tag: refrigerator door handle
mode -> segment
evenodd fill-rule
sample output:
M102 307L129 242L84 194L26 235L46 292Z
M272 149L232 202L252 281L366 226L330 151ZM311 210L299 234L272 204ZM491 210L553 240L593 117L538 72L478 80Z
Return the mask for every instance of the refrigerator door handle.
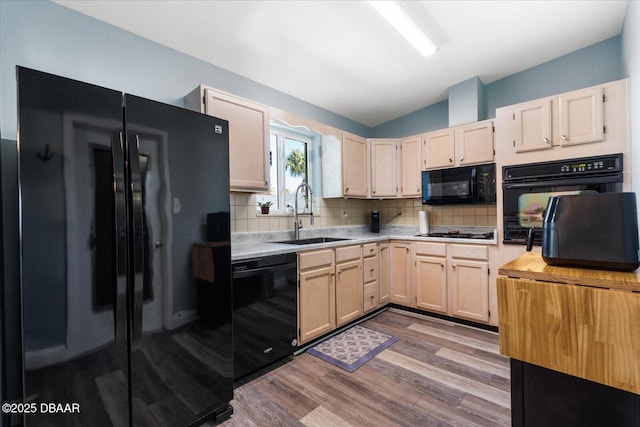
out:
M127 344L127 309L126 304L127 298L127 245L126 222L126 196L125 185L124 140L122 132L115 132L112 136L112 147L113 185L114 209L115 257L115 299L113 308L116 346L120 348L126 348Z
M133 286L132 289L133 294L132 315L132 340L140 339L142 332L143 290L144 276L144 251L143 218L142 182L139 158L139 139L137 134L127 134L127 145L129 169L130 199L130 218L131 232L130 236L132 240L129 246L133 252L131 259L132 263Z

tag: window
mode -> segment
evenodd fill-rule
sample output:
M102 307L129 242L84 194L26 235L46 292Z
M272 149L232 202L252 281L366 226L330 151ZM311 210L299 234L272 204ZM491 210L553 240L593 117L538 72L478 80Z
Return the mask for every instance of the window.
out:
M284 214L292 212L295 205L295 193L298 186L303 182L310 183L309 179L311 175L309 169L310 164L311 138L307 135L293 131L289 129L277 126L272 126L270 134L270 173L271 187L268 193L257 196L257 200L262 203L269 201L273 204L271 208L276 213ZM304 208L308 208L308 192L306 188L299 193L298 209L301 213Z

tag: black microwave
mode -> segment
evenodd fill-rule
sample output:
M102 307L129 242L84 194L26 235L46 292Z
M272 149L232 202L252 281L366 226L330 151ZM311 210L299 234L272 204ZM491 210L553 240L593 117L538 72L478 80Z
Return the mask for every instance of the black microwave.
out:
M473 204L496 204L496 184L495 163L435 170L422 171L422 205Z

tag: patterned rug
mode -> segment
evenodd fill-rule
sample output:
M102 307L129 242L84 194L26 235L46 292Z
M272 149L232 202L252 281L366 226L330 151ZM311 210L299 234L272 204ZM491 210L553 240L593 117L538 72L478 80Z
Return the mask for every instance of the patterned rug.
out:
M398 340L396 337L357 325L356 325L341 333L307 350L308 353L348 371L353 372L365 363Z

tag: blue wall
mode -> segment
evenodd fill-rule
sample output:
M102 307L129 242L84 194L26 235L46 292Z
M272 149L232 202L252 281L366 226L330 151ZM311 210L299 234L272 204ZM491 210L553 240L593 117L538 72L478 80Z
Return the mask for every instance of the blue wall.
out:
M621 36L616 36L486 85L482 89L481 96L486 102L481 106L479 119L495 118L495 109L505 106L620 79L624 77L621 71ZM443 101L373 128L371 135L377 137L401 137L449 127L448 111L443 109Z
M182 106L184 96L202 83L260 102L316 120L347 131L366 136L370 132L368 127L215 66L58 5L47 1L14 1L0 0L0 70L2 99L0 121L0 131L5 139L12 139L16 132L15 64L115 89L174 105Z

